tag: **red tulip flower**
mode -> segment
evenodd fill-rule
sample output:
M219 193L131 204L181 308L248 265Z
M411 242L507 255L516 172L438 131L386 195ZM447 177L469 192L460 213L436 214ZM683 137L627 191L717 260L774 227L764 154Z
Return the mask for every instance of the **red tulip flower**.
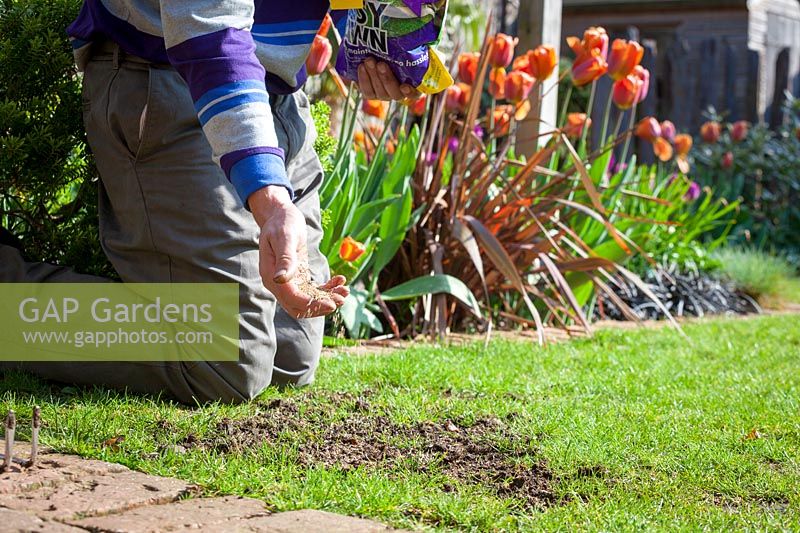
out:
M490 53L489 60L490 65L495 68L506 68L511 64L514 57L514 53L517 42L515 38L499 32L494 38Z
M750 123L742 120L737 122L733 124L731 131L731 138L735 143L741 142L746 139L749 133Z
M461 110L461 100L463 91L460 84L454 84L447 89L445 99L445 103L446 109L450 111L457 112Z
M654 117L646 117L639 122L635 130L635 135L640 138L649 142L653 142L662 135L661 125L659 123Z
M614 102L617 107L622 110L628 110L636 103L642 89L643 82L637 77L633 75L629 75L614 83L613 87L612 96Z
M562 130L568 137L576 138L580 138L583 134L585 128L591 128L592 120L584 113L570 113L567 118L567 123Z
M427 103L427 95L423 95L412 102L409 106L411 112L414 116L421 117L425 114Z
M615 39L612 44L610 53L608 59L608 73L610 77L616 81L622 80L633 72L634 68L641 63L644 53L644 49L638 42L621 39Z
M675 136L674 143L676 151L679 157L684 157L688 155L693 145L693 140L691 136L687 134L680 134Z
M461 53L458 59L458 78L463 82L470 85L474 84L477 74L478 65L480 60L480 53Z
M529 74L539 81L543 81L549 78L556 68L558 64L558 58L554 47L547 45L539 45L536 49L529 51L527 55L530 68Z
M322 35L316 35L313 40L310 52L306 60L306 68L308 75L312 76L320 74L325 71L332 57L333 49L331 44L328 38Z
M388 110L388 102L377 100L364 100L362 106L362 110L369 116L375 117L381 120L385 120Z
M366 249L365 245L355 240L349 236L346 236L343 240L340 246L339 253L340 258L348 262L352 262L357 260L365 253Z
M734 163L734 154L728 150L723 156L721 162L721 166L724 170L728 170L732 168Z
M653 149L655 154L661 162L665 162L670 160L673 156L673 147L668 141L661 137L657 137L653 143Z
M505 87L507 75L504 68L493 68L490 73L489 78L490 82L489 85L489 93L496 99L503 99L505 96Z
M530 94L535 84L535 79L527 73L520 71L512 71L507 77L505 81L505 98L510 101L516 104L526 100Z
M704 141L709 144L715 144L719 139L721 135L721 127L719 123L714 121L709 121L702 125L700 130L701 136Z

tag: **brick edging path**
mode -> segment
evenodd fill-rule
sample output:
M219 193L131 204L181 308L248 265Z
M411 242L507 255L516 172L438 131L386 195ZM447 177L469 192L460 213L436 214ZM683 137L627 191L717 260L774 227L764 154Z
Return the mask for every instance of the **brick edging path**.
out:
M122 465L55 453L45 450L40 452L37 464L29 468L16 463L10 471L0 473L0 531L19 532L36 531L78 533L82 531L136 533L170 531L234 532L238 531L296 533L304 532L361 533L398 531L373 521L312 510L270 513L260 500L232 496L208 498L196 497L198 490L196 486L178 479L153 476L131 470ZM27 443L16 442L14 456L27 461L31 449Z

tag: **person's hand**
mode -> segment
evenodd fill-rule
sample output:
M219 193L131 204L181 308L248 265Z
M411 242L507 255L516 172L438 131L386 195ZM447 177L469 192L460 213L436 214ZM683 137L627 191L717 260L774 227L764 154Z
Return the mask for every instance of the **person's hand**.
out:
M345 299L349 293L344 276L335 276L325 284L318 288L325 292L325 296L316 297L303 290L294 281L300 269L308 266L307 249L307 231L304 216L292 202L287 190L280 186L268 186L252 194L248 199L248 204L261 230L259 246L260 252L260 274L264 285L276 298L278 302L289 315L298 318L309 318L328 315L343 305Z
M421 93L413 86L399 82L388 64L377 61L373 58L367 58L358 68L358 87L366 99L375 100L400 100L409 99L414 100L420 97Z

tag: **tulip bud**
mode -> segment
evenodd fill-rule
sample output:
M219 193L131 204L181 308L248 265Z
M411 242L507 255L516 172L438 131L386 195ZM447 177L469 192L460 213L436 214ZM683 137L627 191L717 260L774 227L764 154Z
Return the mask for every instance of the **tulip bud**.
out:
M639 122L635 131L635 135L640 138L649 142L653 142L662 135L661 125L659 123L654 117L646 117Z
M507 77L505 81L505 95L506 99L514 103L519 103L527 99L531 92L535 83L535 79L531 76L521 71L512 71Z
M517 39L503 33L499 33L494 38L489 58L489 62L492 67L499 68L505 68L510 65L514 57L514 53Z
M573 83L578 87L586 85L593 82L603 76L607 70L607 65L604 59L599 54L581 55L573 62L572 71L572 75Z
M693 145L693 140L691 136L687 134L680 134L675 136L674 143L676 151L679 157L684 157L688 155Z
M344 261L351 262L355 261L361 257L365 253L366 249L365 245L355 240L349 236L347 236L342 241L339 251L339 255Z
M414 116L421 117L425 115L427 104L427 95L424 94L412 102L409 106L411 112Z
M706 143L711 144L715 144L719 139L721 135L721 127L719 123L714 121L709 121L702 125L700 132L702 138Z
M731 131L731 138L735 143L741 142L746 139L749 133L750 123L746 121L742 120L737 122L733 124Z
M458 59L458 78L463 82L470 85L474 84L477 74L478 65L480 60L480 53L461 53Z
M507 75L504 68L493 68L490 73L489 78L490 81L489 86L489 93L496 99L503 99L505 95L505 86Z
M383 101L377 100L364 100L362 107L362 111L369 116L375 117L381 120L385 120L388 110L388 103Z
M323 20L319 29L317 33L318 35L327 36L329 32L333 22L330 13L328 13Z
M613 84L612 97L615 104L619 109L624 110L630 109L636 102L641 90L642 85L642 81L634 75L629 75L618 81Z
M677 133L675 125L669 120L666 120L661 123L661 129L662 133L661 136L665 139L670 142L674 142Z
M306 60L306 68L308 75L312 76L320 74L325 71L332 57L333 49L331 44L328 38L322 35L315 35L309 54Z
M558 58L554 47L547 45L539 45L536 49L529 51L527 55L530 66L530 70L529 74L539 81L543 81L549 78L556 68L558 64Z
M574 138L578 138L582 137L585 128L591 128L592 120L584 113L570 113L567 118L567 123L561 130L569 137Z
M728 170L732 168L734 163L734 154L728 150L723 156L721 162L721 166L724 170Z
M644 54L644 49L638 42L621 39L615 39L612 44L610 53L608 59L608 73L610 77L616 81L621 80L632 73L635 67L640 64Z
M662 137L657 137L653 143L653 149L655 154L661 162L665 162L670 160L673 156L673 148L671 144Z

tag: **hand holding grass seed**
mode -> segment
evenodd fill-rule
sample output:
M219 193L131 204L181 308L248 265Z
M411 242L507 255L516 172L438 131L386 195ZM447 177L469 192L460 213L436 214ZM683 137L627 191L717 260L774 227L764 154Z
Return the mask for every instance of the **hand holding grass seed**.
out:
M344 276L334 276L330 281L318 287L311 282L308 264L306 238L307 232L305 220L302 214L292 202L285 188L270 186L253 193L247 201L261 230L259 246L260 252L260 273L265 287L274 294L278 302L289 315L298 318L311 318L330 314L343 304L349 293Z

